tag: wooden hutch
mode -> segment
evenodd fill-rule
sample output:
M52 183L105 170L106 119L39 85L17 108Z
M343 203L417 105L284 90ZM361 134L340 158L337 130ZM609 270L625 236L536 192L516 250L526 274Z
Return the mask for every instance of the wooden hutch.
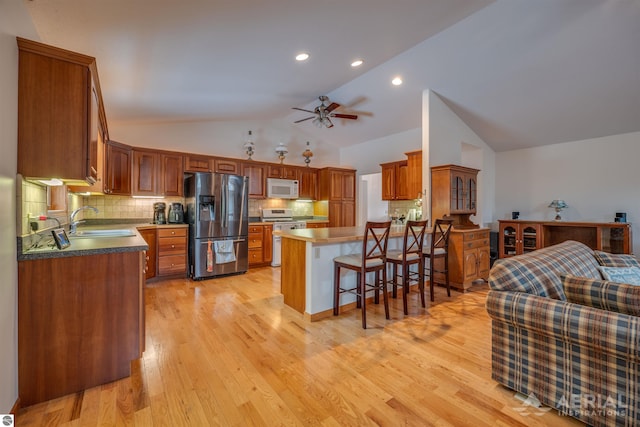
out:
M470 220L470 216L477 214L477 175L480 170L456 165L443 165L431 167L431 216L432 222L440 218L449 218L454 220L454 228L451 233L449 245L449 273L451 286L460 290L465 291L475 283L488 280L490 265L490 240L488 228L481 228Z

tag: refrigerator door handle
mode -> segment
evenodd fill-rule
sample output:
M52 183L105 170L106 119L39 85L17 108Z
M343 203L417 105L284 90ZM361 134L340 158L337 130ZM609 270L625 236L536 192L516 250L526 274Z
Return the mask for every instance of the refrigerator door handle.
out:
M239 243L244 242L247 240L245 239L242 238L238 239L229 240L221 239L217 239L220 240L227 241L231 241L234 243ZM207 245L209 240L213 240L211 239L200 239L204 241L201 241L200 244L203 245Z
M222 179L222 190L223 194L222 201L222 212L221 210L222 218L222 226L226 229L228 226L228 212L227 212L229 200L228 199L228 176L224 175Z

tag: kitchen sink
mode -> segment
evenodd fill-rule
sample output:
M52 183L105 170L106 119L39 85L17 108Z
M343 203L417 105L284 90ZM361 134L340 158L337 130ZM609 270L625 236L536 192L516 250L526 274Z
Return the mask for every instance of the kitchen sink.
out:
M136 233L129 229L107 229L103 230L84 230L78 231L74 234L70 235L71 238L102 238L125 237L131 237L136 235Z

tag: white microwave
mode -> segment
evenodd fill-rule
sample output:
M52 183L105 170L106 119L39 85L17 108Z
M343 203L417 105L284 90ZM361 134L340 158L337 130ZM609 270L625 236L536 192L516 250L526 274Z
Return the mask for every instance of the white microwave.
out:
M281 179L271 178L267 178L267 197L270 198L295 199L299 198L298 180Z

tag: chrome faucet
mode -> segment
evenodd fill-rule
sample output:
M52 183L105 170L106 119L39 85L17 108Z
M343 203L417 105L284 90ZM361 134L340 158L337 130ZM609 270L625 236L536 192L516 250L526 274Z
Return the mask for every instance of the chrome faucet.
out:
M70 232L71 234L75 234L77 230L77 225L84 222L84 220L75 221L75 217L81 210L90 209L97 213L99 212L99 210L92 206L86 205L76 209L71 213L70 218Z

